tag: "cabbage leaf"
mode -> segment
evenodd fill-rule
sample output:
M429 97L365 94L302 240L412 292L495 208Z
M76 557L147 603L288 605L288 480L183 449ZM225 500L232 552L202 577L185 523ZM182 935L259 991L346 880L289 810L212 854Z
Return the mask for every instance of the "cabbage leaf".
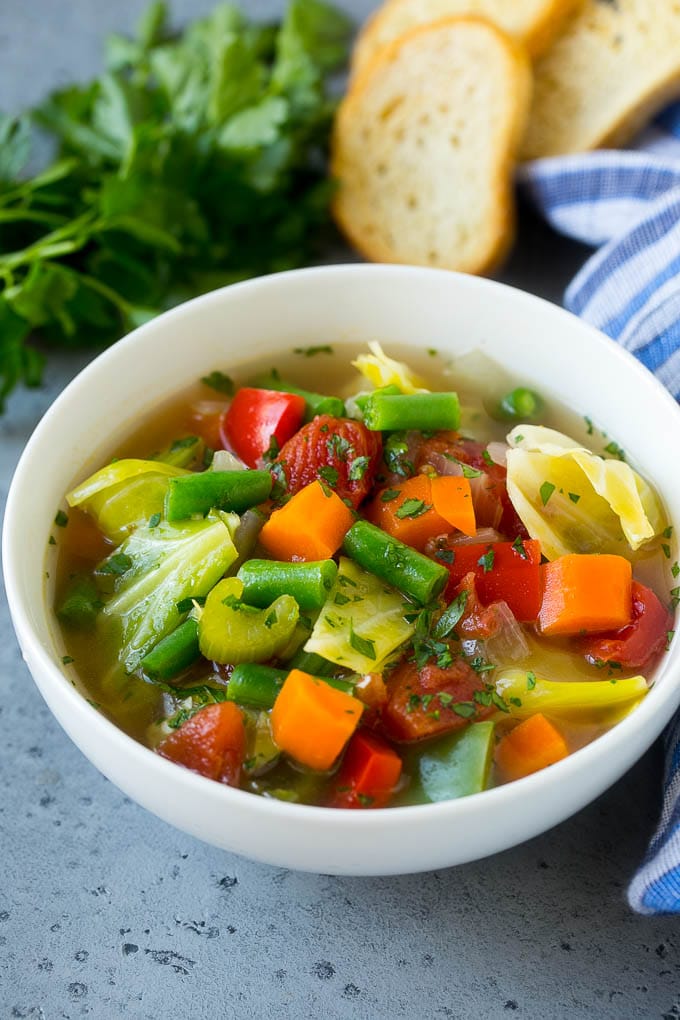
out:
M506 438L510 446L507 456L507 488L512 503L532 538L540 540L543 554L550 560L569 553L612 553L626 556L659 534L665 526L664 514L659 500L652 488L626 462L597 455L562 433L545 427L523 424L514 428Z

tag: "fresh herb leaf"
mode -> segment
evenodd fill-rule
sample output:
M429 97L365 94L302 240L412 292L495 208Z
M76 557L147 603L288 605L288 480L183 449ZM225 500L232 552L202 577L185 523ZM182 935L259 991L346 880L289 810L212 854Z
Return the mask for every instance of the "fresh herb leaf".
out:
M440 640L448 637L463 617L466 607L469 594L468 590L464 589L459 594L450 604L442 614L436 624L433 630L433 635L436 639Z
M397 498L400 494L400 490L396 489L387 489L382 492L380 498L382 502L390 502Z
M63 510L59 509L56 514L54 520L55 525L63 528L68 525L68 516Z
M604 447L605 452L621 461L625 461L626 457L624 451L616 442L612 441Z
M350 481L357 481L363 479L369 466L369 458L366 456L360 456L353 460L350 466L348 476Z
M578 493L569 492L568 495L569 499L575 504L578 503L581 497Z
M330 486L334 486L337 484L339 476L339 470L329 465L324 465L318 469L317 474L321 478Z
M375 644L373 640L364 638L354 632L353 621L350 617L350 626L349 641L352 648L370 660L376 660L376 655Z
M161 513L154 513L149 519L148 524L148 528L153 529L159 525L161 520Z
M529 691L533 690L536 686L536 677L533 671L528 671L526 675L527 677L527 690Z
M521 535L518 535L515 539L512 544L512 548L514 552L518 554L521 558L527 560L528 558L528 554L524 545Z
M544 481L539 489L540 497L544 507L547 503L555 490L556 486L552 483L548 481Z
M402 519L416 519L432 509L431 505L427 505L422 499L408 498L404 502L395 512L395 517Z
M493 568L495 556L495 553L493 549L489 549L486 553L479 558L477 562L483 569L484 573L490 572Z
M305 347L298 347L294 349L294 353L309 358L322 353L329 354L333 354L333 350L332 346L328 344L316 345Z
M121 576L127 572L132 566L132 561L131 557L124 553L115 553L108 558L98 569L99 574L107 574L117 576Z

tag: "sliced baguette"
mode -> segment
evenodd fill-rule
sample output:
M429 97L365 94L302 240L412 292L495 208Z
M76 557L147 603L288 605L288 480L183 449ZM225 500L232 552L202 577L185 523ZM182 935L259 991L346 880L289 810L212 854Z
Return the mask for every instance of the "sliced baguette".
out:
M587 4L568 24L562 34L535 66L535 90L529 126L522 148L523 159L528 159L626 144L665 103L680 95L680 3L675 0L609 0L588 0Z
M529 60L523 48L486 21L474 18L453 18L414 29L379 52L354 83L338 110L333 137L332 172L339 183L333 207L336 220L351 242L370 260L432 266L476 273L488 272L504 258L514 238L515 212L512 179L517 150L525 129L530 99L531 77Z
M476 16L486 18L525 46L532 58L544 52L561 29L568 17L584 0L388 0L367 22L358 37L352 57L352 71L357 73L370 62L378 50L414 27L447 17L460 16Z

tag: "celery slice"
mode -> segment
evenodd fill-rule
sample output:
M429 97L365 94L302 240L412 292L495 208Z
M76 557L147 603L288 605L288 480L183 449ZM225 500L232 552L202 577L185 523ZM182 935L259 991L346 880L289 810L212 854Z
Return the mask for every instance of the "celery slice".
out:
M315 624L310 638L303 647L306 652L313 652L334 663L360 673L381 671L389 657L413 635L415 628L415 608L395 589L359 567L350 559L341 556L337 577Z
M209 594L199 621L199 645L203 656L216 662L234 664L249 662L265 662L277 655L289 644L299 618L299 610L296 600L290 595L280 595L268 608L258 609L242 602L243 584L237 577L229 577L218 583Z

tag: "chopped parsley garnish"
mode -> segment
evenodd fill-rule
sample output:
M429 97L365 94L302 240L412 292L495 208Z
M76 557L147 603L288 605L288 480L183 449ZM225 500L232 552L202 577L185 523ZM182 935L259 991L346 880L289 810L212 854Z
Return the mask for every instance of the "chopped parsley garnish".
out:
M220 371L216 370L201 378L201 382L216 391L231 397L234 394L235 388L233 380L227 375Z
M522 703L521 699L515 696L508 697L508 702L516 707L521 707Z
M199 441L197 436L191 435L178 438L172 441L169 451L171 454L194 446Z
M380 498L382 502L388 502L392 501L397 498L401 494L399 489L385 489L381 494Z
M670 646L675 634L675 630L669 630L666 635L666 645L664 649L669 650Z
M454 550L442 547L435 550L435 558L440 561L447 564L453 564L455 556Z
M482 454L482 457L485 463L490 466L494 464L493 459L487 449L485 449Z
M350 627L349 640L350 644L353 649L371 660L375 661L377 657L375 647L375 642L370 639L364 638L354 632L353 621L350 617Z
M55 539L53 535L50 535L48 540L48 544L51 545L55 545L57 544Z
M668 538L666 539L671 539L671 538L673 534L673 526L669 526L664 529L663 533L663 537Z
M131 557L124 553L114 553L99 569L98 573L117 576L121 576L127 572L132 566L132 561Z
M437 355L438 353L437 349L433 348L428 348L427 352L429 356L433 357Z
M64 655L61 659L62 664L67 665L72 664L75 660L72 656L68 655Z
M588 435L592 435L594 428L593 423L590 417L584 415L584 421L586 425Z
M318 469L318 474L328 485L333 486L337 484L339 476L339 472L337 468L335 468L330 465L324 465Z
M421 499L410 498L405 500L403 504L395 511L395 517L402 519L408 518L413 519L421 516L430 510L432 506L427 504Z
M415 471L413 463L407 459L409 448L404 438L403 433L393 433L386 441L383 448L383 458L389 470L400 477L410 477L414 475Z
M475 715L477 710L475 704L471 702L457 702L451 704L450 707L453 712L464 719L468 719Z
M54 521L55 525L62 528L67 526L68 522L68 516L63 510L59 509L56 514Z
M529 558L522 538L519 534L512 543L512 550L522 558L526 560Z
M270 472L273 478L273 485L271 495L272 499L276 502L280 502L286 494L288 489L288 482L282 462L276 462L270 466Z
M369 458L366 456L361 456L354 459L350 465L348 477L350 481L357 481L362 480L369 466Z
M333 347L327 343L322 345L314 345L306 347L300 347L294 348L294 353L306 357L312 357L322 353L327 354L333 354Z
M670 560L671 554L671 550L669 545L665 543L662 543L661 548L663 552L665 557Z
M529 691L533 690L536 686L536 677L533 671L528 671L526 675L527 677L527 690Z
M148 524L148 528L153 529L159 525L161 520L161 513L154 513L149 519Z
M680 573L680 564L676 561L671 568L672 577L677 578Z
M265 463L271 463L275 461L280 452L280 447L276 436L272 434L267 450L262 454L262 458Z
M373 804L375 799L373 796L362 793L357 793L357 798L360 804L364 807L369 807Z
M467 590L463 589L459 594L450 604L438 620L433 630L433 636L437 639L442 639L448 637L456 626L460 621L464 614L469 594Z
M484 573L490 572L493 568L495 556L494 549L490 549L478 559L477 564L483 568Z
M548 481L544 481L540 487L539 491L542 503L545 507L556 488L554 484Z
M616 442L612 441L604 447L605 452L621 461L625 461L626 457L624 451Z
M575 504L578 503L581 497L578 493L569 492L568 495L569 499Z
M671 607L676 608L680 602L680 587L675 587L670 590L671 600Z
M351 601L351 599L340 592L336 592L333 600L335 604L340 605L345 605Z
M195 603L200 606L204 605L206 600L206 596L196 596L192 597L187 597L176 603L176 610L181 614L188 612L192 609Z
M342 461L346 461L349 453L353 448L347 439L337 434L332 434L326 441L326 447L330 456L335 457Z

